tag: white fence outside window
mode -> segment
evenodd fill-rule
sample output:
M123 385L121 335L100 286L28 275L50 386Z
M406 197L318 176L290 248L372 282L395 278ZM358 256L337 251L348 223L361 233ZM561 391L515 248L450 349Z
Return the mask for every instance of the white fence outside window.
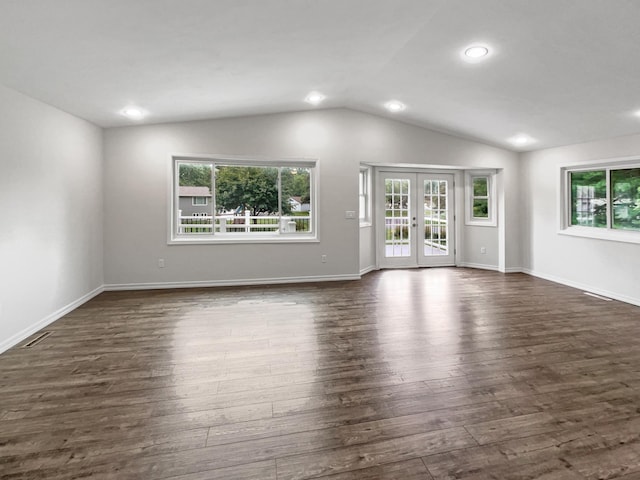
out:
M178 212L178 234L194 234L192 235L219 233L217 234L234 233L287 233L310 232L310 215L302 216L276 216L262 215L252 216L248 210L242 215L218 215L214 216L203 214L196 214L189 216L183 216L181 211Z

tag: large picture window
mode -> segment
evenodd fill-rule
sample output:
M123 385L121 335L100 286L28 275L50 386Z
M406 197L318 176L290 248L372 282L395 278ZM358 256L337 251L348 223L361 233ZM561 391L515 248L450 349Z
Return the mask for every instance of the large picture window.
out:
M606 238L607 232L626 231L640 231L640 166L634 165L611 166L565 169L567 186L566 205L566 230L568 234L574 230L582 232L603 232L595 235L601 238ZM610 237L614 239L624 239L625 237Z
M308 238L315 237L315 193L314 184L315 162L309 161L291 162L255 162L246 160L173 158L172 219L171 241L226 240L245 241Z

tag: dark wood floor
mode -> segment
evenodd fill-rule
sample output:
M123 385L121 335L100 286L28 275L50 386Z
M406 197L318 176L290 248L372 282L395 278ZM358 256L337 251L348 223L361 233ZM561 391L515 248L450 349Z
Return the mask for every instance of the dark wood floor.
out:
M256 287L104 293L46 329L55 333L33 348L14 348L0 356L0 477L4 479L233 479L290 480L322 477L333 480L410 479L640 479L640 308L586 296L580 291L524 275L448 268L375 272L353 282Z

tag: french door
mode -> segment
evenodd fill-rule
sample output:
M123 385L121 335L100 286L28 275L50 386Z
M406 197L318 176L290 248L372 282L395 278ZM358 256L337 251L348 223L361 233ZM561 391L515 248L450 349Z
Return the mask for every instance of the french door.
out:
M410 173L381 171L378 176L377 189L377 237L379 266L383 268L455 265L453 207L454 191L452 174Z

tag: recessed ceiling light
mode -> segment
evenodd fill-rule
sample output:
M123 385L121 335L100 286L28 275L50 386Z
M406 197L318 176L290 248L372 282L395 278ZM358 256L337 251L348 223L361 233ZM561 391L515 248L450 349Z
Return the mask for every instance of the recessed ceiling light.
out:
M519 147L527 145L535 142L535 139L526 134L518 134L506 140L508 141L508 142L515 146Z
M637 117L640 117L640 110L638 110L634 112L633 115Z
M121 114L133 120L140 120L145 116L146 112L142 109L139 107L134 106L130 106L125 108L121 111Z
M400 112L406 109L406 105L403 103L399 101L395 100L391 100L384 105L386 109L390 112L395 113Z
M315 91L312 92L311 92L306 96L305 101L306 102L313 105L319 105L326 97L326 96L319 92Z
M474 45L465 49L464 53L467 57L474 58L480 58L488 55L489 51L487 47L480 45Z
M468 63L477 63L485 61L488 57L492 55L492 50L487 44L479 43L474 43L476 44L469 45L460 51L460 56L462 60Z

